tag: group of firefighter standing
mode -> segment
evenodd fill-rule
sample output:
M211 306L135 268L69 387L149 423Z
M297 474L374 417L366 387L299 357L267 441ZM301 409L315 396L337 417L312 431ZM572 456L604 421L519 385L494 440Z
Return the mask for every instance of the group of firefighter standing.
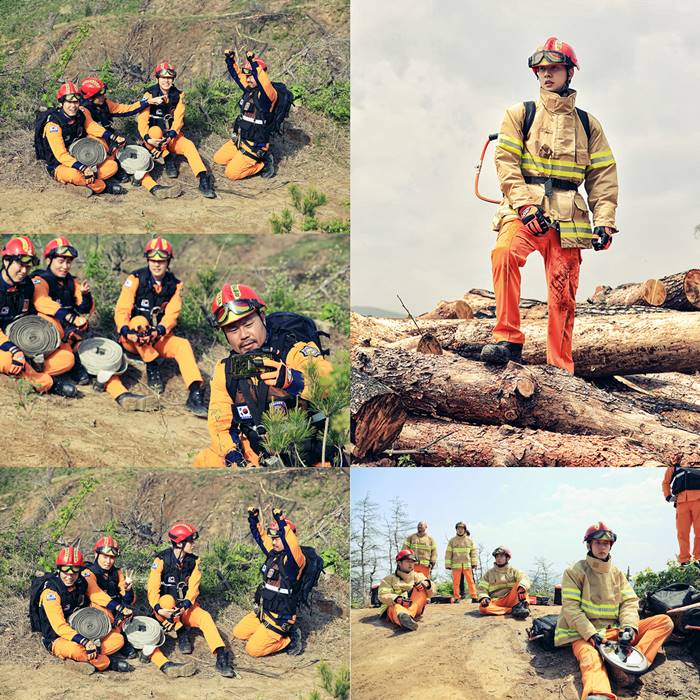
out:
M80 549L72 546L61 548L56 557L54 571L34 579L30 591L29 615L33 631L40 632L45 648L56 657L77 662L79 670L128 672L135 670L128 660L140 656L142 662L151 662L168 677L192 676L196 671L194 664L171 661L162 651L166 633L176 631L178 648L182 654L192 654L193 648L188 629L199 629L216 660L215 669L225 677L234 677L231 656L211 615L199 603L201 575L200 560L192 551L200 534L192 523L180 521L173 524L167 533L170 546L155 555L146 584L147 599L156 632L149 638L149 620L139 619L137 625L130 625L135 610L136 596L131 573L115 566L121 547L110 535L102 536L94 546L94 561L87 563ZM261 525L259 508L249 507L248 514L250 533L266 558L261 568L262 581L255 594L254 608L236 624L232 631L233 638L246 641L245 650L251 657L262 657L284 650L293 656L303 652L301 632L296 620L299 602L307 602L311 590L317 583L324 564L313 548L300 546L294 524L278 509L273 509L273 520L266 529ZM97 608L108 617L110 631L98 637L88 636L71 626L74 614L84 608Z
M314 431L324 424L325 414L314 409L308 400L312 388L309 371L312 364L317 378L326 379L333 369L321 344L320 333L311 319L291 312L265 314L265 301L253 288L242 284L224 284L211 303L210 323L223 332L232 353L216 365L211 383L208 408L205 401L204 382L189 341L174 334L182 304L182 282L169 270L174 254L171 243L158 236L147 243L144 250L147 265L127 275L114 310L115 332L122 350L138 356L145 362L148 386L154 392L146 396L128 390L119 376L127 369L126 358L104 382L95 381L94 388L108 392L124 409L146 411L158 409L158 395L165 389L160 367L163 358L175 358L189 395L184 407L198 416L207 418L212 444L194 457L194 467L257 466L269 458L264 443L263 413L272 410L286 414L297 407L307 411ZM39 263L32 241L24 235L9 239L0 252L3 267L0 271L0 373L26 379L38 392L52 392L71 399L80 396L78 385L90 384L91 378L80 360L80 345L89 329L89 317L95 307L89 282L77 279L69 271L79 252L64 236L51 240L44 248L47 267L32 274L31 269ZM8 335L10 324L30 315L38 315L55 326L61 343L37 366ZM306 465L322 463L321 442L315 435L297 448ZM254 371L241 373L233 357L249 360Z
M670 616L662 614L640 619L637 596L622 571L611 563L610 551L617 537L604 522L596 522L586 530L583 540L587 548L586 558L565 569L561 585L562 607L554 633L554 645L558 647L570 645L580 667L583 686L582 698L592 700L615 699L604 663L597 649L608 640L616 641L623 647L635 647L651 663L674 627ZM478 601L480 614L498 616L510 614L516 619L526 619L530 614L530 582L526 574L510 564L511 551L505 547L496 547L493 552L494 563L475 587L473 576L478 562L476 549L465 523L457 522L456 536L449 540L445 556L445 567L452 572L453 598L459 601L461 578L466 578L473 603ZM417 630L426 605L435 594L435 584L431 577L437 562L436 541L427 534L427 523L419 522L416 533L409 536L396 556L396 570L379 583L380 616L407 631Z
M76 186L88 196L101 193L122 194L128 192L120 183L131 180L133 186L142 186L157 198L166 199L180 196L182 188L158 184L144 167L142 172L129 173L121 166L117 154L126 144L126 139L114 131L114 118L135 116L141 144L152 158L162 163L169 178L176 178L178 174L175 156L184 156L199 184L199 191L207 198L215 198L211 178L195 144L184 134L186 105L185 92L175 86L176 70L169 62L161 62L153 70L157 82L146 89L141 99L131 104L118 103L107 97L108 86L98 77L87 77L78 85L72 82L63 82L57 93L58 107L38 115L35 134L36 159L45 160L48 174L60 183ZM266 63L252 52L248 52L243 67L238 66L233 50L224 53L228 73L243 93L239 101L240 113L233 126L231 139L218 149L213 158L216 164L224 166L224 175L231 180L240 180L258 174L266 178L275 176L275 166L270 147L270 139L288 113L293 97L282 83L272 83L268 76ZM72 148L82 138L97 139L105 149L98 164L83 162L72 154Z

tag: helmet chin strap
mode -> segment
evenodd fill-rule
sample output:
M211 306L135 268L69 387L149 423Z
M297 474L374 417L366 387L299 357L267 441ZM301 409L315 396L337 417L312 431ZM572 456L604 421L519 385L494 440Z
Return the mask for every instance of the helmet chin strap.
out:
M2 270L13 285L19 284L19 281L15 280L10 273L9 266L12 262L12 258L7 257L3 259L3 266ZM5 262L9 259L10 263Z

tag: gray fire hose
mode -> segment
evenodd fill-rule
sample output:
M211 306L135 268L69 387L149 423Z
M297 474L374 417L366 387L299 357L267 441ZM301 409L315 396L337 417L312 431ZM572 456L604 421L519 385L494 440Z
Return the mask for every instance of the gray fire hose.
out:
M607 640L596 647L608 667L615 672L621 672L629 676L639 676L645 673L649 670L649 663L646 657L636 647L630 646L625 647L621 645L617 641Z
M37 370L41 370L46 357L56 350L60 344L60 335L55 325L49 321L37 315L29 315L18 318L7 326L7 334L11 342L23 351L26 357L30 359Z
M153 169L154 163L151 153L146 148L136 145L126 145L117 155L117 159L125 172L133 176L135 180L141 181L147 172Z
M86 607L77 610L69 617L68 624L81 635L86 638L97 642L107 635L110 631L112 627L110 620L106 613L96 608L90 607Z
M103 387L112 376L123 374L128 366L127 359L122 348L117 342L101 337L92 337L82 341L78 349L78 353L83 366L90 375L96 376L97 380L96 389Z
M107 151L101 142L93 138L86 137L77 140L70 145L69 149L69 153L81 163L91 168L95 168L103 162L107 156Z
M125 623L122 629L128 640L132 644L134 648L142 650L145 656L149 657L156 649L164 643L165 639L165 633L160 623L156 620L150 617L142 616L136 616Z

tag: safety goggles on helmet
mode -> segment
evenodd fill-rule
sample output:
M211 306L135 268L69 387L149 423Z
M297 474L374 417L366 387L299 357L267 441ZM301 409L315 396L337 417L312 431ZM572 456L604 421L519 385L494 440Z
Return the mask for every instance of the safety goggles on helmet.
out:
M157 78L175 78L176 74L174 70L166 69L161 69L156 75Z
M571 63L571 59L562 52L551 50L541 50L535 52L528 60L528 67L532 68L537 67L542 65L561 64L567 65Z
M180 541L180 545L188 542L192 542L196 541L199 537L199 533L198 532L194 532L193 534L186 538Z
M63 246L58 246L51 251L50 252L48 257L52 258L55 257L65 257L78 258L78 252L76 248L71 245L61 245Z
M65 102L74 103L78 103L80 102L80 98L77 94L69 93L63 97L63 101Z
M65 574L72 573L76 574L81 572L83 567L79 566L69 565L58 565L58 571Z
M246 315L259 310L262 306L257 300L251 299L234 299L224 303L213 312L213 317L218 326L222 326L233 322Z
M97 549L96 552L98 555L101 554L109 556L116 557L119 555L119 550L115 547L106 545Z
M164 250L159 250L155 249L147 252L146 255L147 260L169 260L171 257L170 253Z
M612 543L616 541L617 537L612 531L606 530L599 530L588 535L586 541L597 540L609 541Z
M4 256L9 258L13 261L17 262L23 265L31 266L35 266L39 264L39 260L36 256L30 255L13 255L9 256Z

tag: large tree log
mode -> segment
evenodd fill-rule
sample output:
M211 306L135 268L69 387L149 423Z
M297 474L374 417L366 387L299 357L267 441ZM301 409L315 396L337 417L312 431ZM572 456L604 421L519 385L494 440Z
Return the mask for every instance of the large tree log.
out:
M482 318L496 318L496 305L494 292L487 290L475 288L464 294L463 299L471 307L475 317ZM531 299L522 298L519 304L521 318L526 319L540 319L547 317L547 302Z
M355 445L354 454L358 459L373 455L379 454L391 446L401 431L407 414L403 407L401 399L394 391L378 381L353 368L351 373L352 391L350 407L351 417L351 440Z
M466 301L462 300L449 301L441 300L436 308L431 311L418 316L419 319L471 319L474 315L472 309Z
M387 348L356 348L353 352L353 366L398 392L410 414L433 417L440 415L463 421L500 425L504 423L567 433L593 434L629 437L646 448L648 452L664 464L700 465L700 435L670 426L659 417L641 410L628 401L611 395L559 369L547 366L527 367L513 363L503 368L493 368L475 361L447 356L425 355Z
M583 436L508 426L490 426L447 423L432 419L408 419L392 449L415 452L414 461L421 466L459 466L604 467L667 466L654 457L649 451L628 438L607 436Z
M573 337L573 354L576 375L586 377L598 377L656 372L700 370L700 324L697 315L674 311L655 311L651 313L617 314L610 316L584 316L576 320ZM491 342L494 322L488 319L474 319L465 321L431 321L421 326L422 332L431 332L443 348L471 358L477 358L484 344ZM546 364L547 321L524 321L522 328L526 336L522 359L529 365ZM384 321L373 319L377 324L381 341L373 344L389 345L383 338L393 337L396 347L416 345L410 338L418 333L411 322L392 320L392 327L385 332Z
M593 304L601 304L619 306L641 305L658 306L663 305L666 298L666 289L660 281L655 279L650 279L640 283L627 283L614 288L604 285L598 286L588 301Z
M696 269L692 269L687 271L664 277L661 281L665 288L666 294L666 300L663 306L667 308L688 311L695 311L700 310L700 270Z

